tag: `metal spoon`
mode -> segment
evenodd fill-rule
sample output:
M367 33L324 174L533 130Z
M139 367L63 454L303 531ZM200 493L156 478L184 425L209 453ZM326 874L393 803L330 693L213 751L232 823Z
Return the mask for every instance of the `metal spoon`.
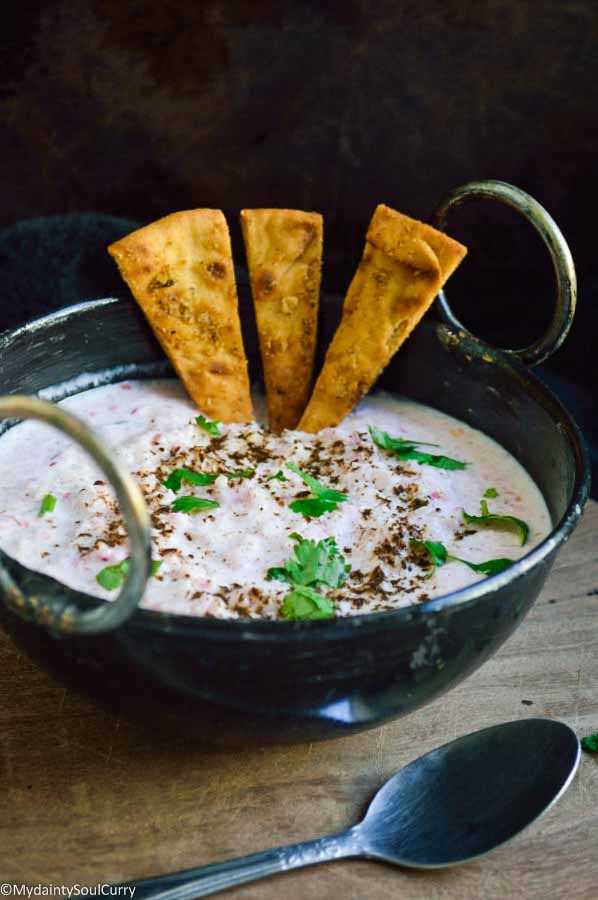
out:
M410 867L427 868L443 867L472 860L510 840L552 806L570 784L580 760L580 744L574 732L567 726L554 720L530 718L492 727L459 738L413 761L389 779L374 797L362 822L342 833L181 872L127 883L121 886L135 887L134 900L189 900L276 873L345 857L367 857Z

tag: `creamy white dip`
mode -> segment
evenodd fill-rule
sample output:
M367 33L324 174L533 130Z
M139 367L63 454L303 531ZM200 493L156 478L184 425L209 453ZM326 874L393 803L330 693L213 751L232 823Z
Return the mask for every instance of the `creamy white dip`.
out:
M369 396L341 425L312 436L295 431L273 436L258 424L220 426L221 437L214 437L195 423L196 410L176 380L126 382L82 392L59 404L90 424L140 482L153 520L153 558L163 561L143 597L142 606L176 613L231 618L242 616L277 618L289 585L265 578L269 567L282 567L294 552L293 531L315 541L332 536L351 569L342 588L316 588L334 603L337 616L387 610L444 594L479 580L481 575L454 561L432 571L425 555L414 554L410 539L442 542L452 555L477 563L504 557L517 560L546 536L551 527L548 510L537 486L517 461L491 438L433 409L385 394ZM111 599L117 593L100 587L95 577L106 566L119 564L128 554L126 534L111 488L84 452L55 430L29 420L12 428L0 440L0 547L23 564L84 592ZM437 444L433 451L468 463L467 469L454 471L399 459L374 445L367 426L376 426L394 437ZM310 489L284 464L290 461L328 487L344 492L349 499L321 517L306 519L288 505ZM461 510L479 516L481 497L491 487L498 495L487 501L491 512L518 517L530 525L529 539L522 548L515 530L464 525ZM161 483L178 467L209 474L254 470L250 478L219 477L209 486L184 483L176 494ZM220 507L193 514L172 511L172 503L182 495L216 500ZM47 493L57 498L54 510L40 517L40 503ZM282 470L287 481L269 477Z

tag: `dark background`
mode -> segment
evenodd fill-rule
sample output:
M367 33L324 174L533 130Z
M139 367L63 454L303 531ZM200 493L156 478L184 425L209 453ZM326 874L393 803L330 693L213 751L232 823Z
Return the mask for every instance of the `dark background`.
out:
M222 207L229 219L238 260L243 260L236 217L242 206L283 206L320 210L325 216L324 290L345 290L360 254L365 228L376 203L383 202L425 220L448 189L472 179L499 178L527 190L550 211L570 243L580 280L580 304L571 336L543 373L578 415L591 441L596 417L598 313L598 259L595 205L598 194L598 1L462 0L303 2L247 2L143 3L120 0L72 0L45 4L21 0L2 24L3 203L0 212L0 259L5 287L0 326L9 326L47 308L123 290L103 247L133 226L179 209L200 206ZM547 255L536 235L512 213L481 203L453 213L448 230L470 246L470 257L451 282L449 293L457 314L479 335L512 347L531 341L550 319L554 287ZM40 222L37 217L84 213Z

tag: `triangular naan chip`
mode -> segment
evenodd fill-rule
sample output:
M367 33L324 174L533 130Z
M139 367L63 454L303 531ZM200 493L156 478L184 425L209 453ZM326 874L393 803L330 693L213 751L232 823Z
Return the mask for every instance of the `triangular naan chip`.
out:
M198 209L178 212L154 222L128 235L109 247L108 251L118 264L121 274L148 320L156 336L195 403L209 417L227 422L245 422L253 419L249 382L238 311L238 303L229 232L224 216L220 210Z
M323 236L323 219L319 213L282 209L256 209L241 211L241 222L247 256L263 365L270 429L275 432L296 426L307 403L311 387L316 343Z
M430 306L443 285L467 253L465 246L430 226L408 217L384 205L378 205L367 232L363 256L345 298L342 319L328 349L323 366L306 409L298 425L299 430L313 433L341 422L376 381L380 374Z

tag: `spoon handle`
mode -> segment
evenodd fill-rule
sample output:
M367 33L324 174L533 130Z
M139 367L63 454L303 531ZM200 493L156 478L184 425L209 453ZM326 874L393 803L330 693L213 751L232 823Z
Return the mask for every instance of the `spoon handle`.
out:
M268 850L223 862L199 867L176 873L128 882L118 886L135 888L134 900L190 900L218 892L237 885L289 870L344 857L357 856L363 854L356 827L345 832L298 844Z

